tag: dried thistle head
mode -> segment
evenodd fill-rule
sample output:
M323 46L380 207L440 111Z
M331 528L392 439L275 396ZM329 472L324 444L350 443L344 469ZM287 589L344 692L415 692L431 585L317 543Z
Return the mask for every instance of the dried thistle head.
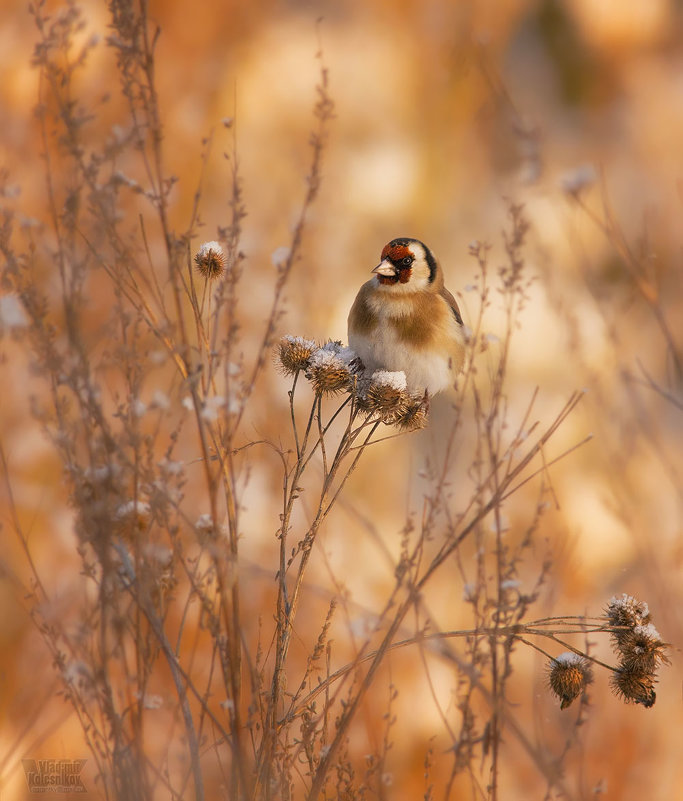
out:
M632 627L649 623L650 621L650 616L648 604L624 593L621 598L614 597L609 601L606 612L611 624L615 626L627 626Z
M285 375L294 375L298 372L306 369L309 365L310 357L317 348L316 343L310 340L295 336L287 335L282 338L278 345L278 352L277 356L283 371Z
M428 404L424 398L412 396L410 402L402 413L395 418L394 424L403 431L409 432L425 428L428 422Z
M612 597L605 611L611 626L615 628L611 633L615 649L621 653L622 649L621 641L636 627L646 625L650 622L650 616L648 604L624 593L620 598Z
M384 370L378 370L373 373L369 382L364 382L358 399L360 407L371 414L378 414L384 422L391 423L395 415L400 414L404 411L411 398L406 391L406 377L404 372L392 372Z
M394 372L382 370L378 370L373 373L371 378L362 382L357 397L359 407L369 414L378 416L382 422L388 425L395 425L405 432L425 427L427 420L427 405L423 397L410 394L407 390L407 385L405 373L401 371Z
M565 652L550 661L548 678L550 689L561 701L560 708L564 709L571 705L574 700L582 693L593 680L592 670L589 661L585 658L573 652Z
M307 375L313 386L316 394L327 395L334 395L349 389L350 374L347 368L343 366L336 366L331 364L313 366Z
M663 642L657 630L652 623L636 626L631 630L620 632L618 643L618 649L621 655L621 666L628 670L654 674L661 663L669 664L669 659L666 653L667 644Z
M325 395L331 395L351 389L353 385L353 377L355 370L356 354L349 348L342 346L340 342L330 342L322 347L317 349L311 354L305 376L310 380L316 394Z
M220 277L226 269L226 259L221 245L216 241L210 241L202 244L200 248L195 256L194 260L198 270L203 277L210 280Z
M632 669L623 666L616 669L611 678L610 683L613 692L626 703L638 703L647 708L652 707L656 700L656 693L654 689L656 679L653 673Z
M656 672L660 664L670 662L666 653L667 646L652 623L648 604L625 594L620 598L612 597L606 611L612 629L611 633L614 648L620 657L620 663L611 678L611 689L627 703L634 702L649 708L655 703L656 695L654 688L656 681Z
M215 541L217 530L211 515L206 513L200 515L194 526L198 541L204 545Z
M151 523L152 517L150 505L146 501L136 500L130 500L130 501L120 504L115 513L116 533L124 539L131 541L135 540L139 536L147 532Z

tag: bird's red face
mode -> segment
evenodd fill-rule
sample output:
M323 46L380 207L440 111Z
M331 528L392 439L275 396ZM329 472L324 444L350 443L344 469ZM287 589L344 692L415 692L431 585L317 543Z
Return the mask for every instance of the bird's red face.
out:
M415 257L407 243L401 240L394 240L383 248L381 255L381 263L375 268L380 284L391 285L398 283L406 283L410 280L412 268Z

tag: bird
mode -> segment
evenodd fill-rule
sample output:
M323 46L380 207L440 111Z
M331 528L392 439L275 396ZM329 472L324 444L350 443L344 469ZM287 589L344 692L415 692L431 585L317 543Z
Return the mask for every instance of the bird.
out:
M416 238L402 237L391 240L382 250L380 263L372 270L373 277L361 286L348 315L348 335L349 345L362 362L368 377L378 370L393 372L402 371L406 377L406 389L412 393L423 393L426 399L454 385L456 376L462 369L465 356L465 337L463 320L456 300L445 287L441 267L429 248Z

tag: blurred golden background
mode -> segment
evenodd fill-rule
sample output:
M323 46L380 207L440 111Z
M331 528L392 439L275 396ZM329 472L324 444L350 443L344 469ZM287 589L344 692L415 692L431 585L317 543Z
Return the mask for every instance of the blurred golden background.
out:
M577 738L565 761L565 777L576 798L683 800L683 766L676 734L681 724L683 391L683 226L683 8L672 0L388 0L328 2L153 0L149 18L161 28L155 56L167 170L179 179L171 195L172 226L185 230L202 173L201 241L212 240L228 218L230 164L222 155L236 151L247 210L240 247L246 257L240 308L245 361L259 345L275 282L274 251L289 244L306 187L314 104L323 66L336 112L324 150L321 190L307 218L301 255L294 266L278 333L346 340L347 311L386 242L399 235L419 237L434 249L467 322L476 314L475 263L467 251L472 240L490 243L492 273L502 261L508 202L522 203L531 228L524 254L533 285L511 351L507 387L510 427L518 425L537 386L533 418L547 426L573 390L585 390L585 397L550 445L548 460L592 434L592 440L549 469L556 503L544 516L527 577L531 584L547 551L554 564L531 615L599 614L612 595L626 592L648 602L657 629L673 647L652 709L624 704L608 692L607 676L597 673L586 721L576 734L574 710L561 711L546 691L543 660L517 648L508 696L528 737L559 753L566 738ZM439 399L428 431L379 444L365 456L323 532L312 559L311 606L301 613L302 654L315 640L331 595L345 596L348 618L333 633L343 653L350 631L361 635L387 599L407 513L421 513L424 460L433 459L453 412L447 399ZM4 577L0 579L0 796L27 798L20 758L87 758L78 722L55 692L60 683L10 576L29 582L25 556L13 533L7 486L3 488L2 520ZM59 464L29 409L29 396L45 391L20 340L6 335L0 342L3 377L1 432L17 512L29 534L32 557L54 595L57 618L77 604L75 540ZM16 248L51 240L47 221L44 147L34 113L40 97L38 71L29 64L37 36L25 3L6 0L0 34L0 153L8 177L3 204L17 213ZM395 743L388 756L386 799L422 798L425 751L442 749L440 714L414 655L393 656L385 679L397 687ZM272 617L281 475L273 454L253 451L243 480L241 556L246 615ZM97 144L127 127L113 59L106 45L108 18L105 3L83 3L83 42L99 37L76 84L95 118L87 134ZM273 365L263 374L241 431L244 437L289 443L288 383ZM504 738L502 798L544 798L545 781L511 736ZM446 629L462 620L463 578L447 568L427 601L436 620ZM386 684L381 684L362 715L367 730L354 745L361 755L383 736ZM431 679L443 709L453 711L453 666L434 662ZM107 277L101 273L92 287L92 334L98 336L98 314L109 305ZM486 320L493 347L504 335L505 318L494 295ZM530 494L511 503L510 526L522 526ZM130 192L127 227L134 231L145 200ZM144 175L132 149L120 171L142 184ZM467 463L454 466L452 492L467 491ZM467 454L474 433L464 421L461 448ZM157 230L148 231L152 254L162 251ZM56 277L45 270L45 288L58 291ZM204 139L212 142L203 168ZM86 769L85 784L98 793Z

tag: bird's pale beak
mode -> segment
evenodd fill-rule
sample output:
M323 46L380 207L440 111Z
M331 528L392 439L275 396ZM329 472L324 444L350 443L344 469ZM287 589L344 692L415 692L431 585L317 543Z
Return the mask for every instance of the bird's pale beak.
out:
M387 259L385 259L378 265L371 272L381 275L395 277L397 273L395 266Z

